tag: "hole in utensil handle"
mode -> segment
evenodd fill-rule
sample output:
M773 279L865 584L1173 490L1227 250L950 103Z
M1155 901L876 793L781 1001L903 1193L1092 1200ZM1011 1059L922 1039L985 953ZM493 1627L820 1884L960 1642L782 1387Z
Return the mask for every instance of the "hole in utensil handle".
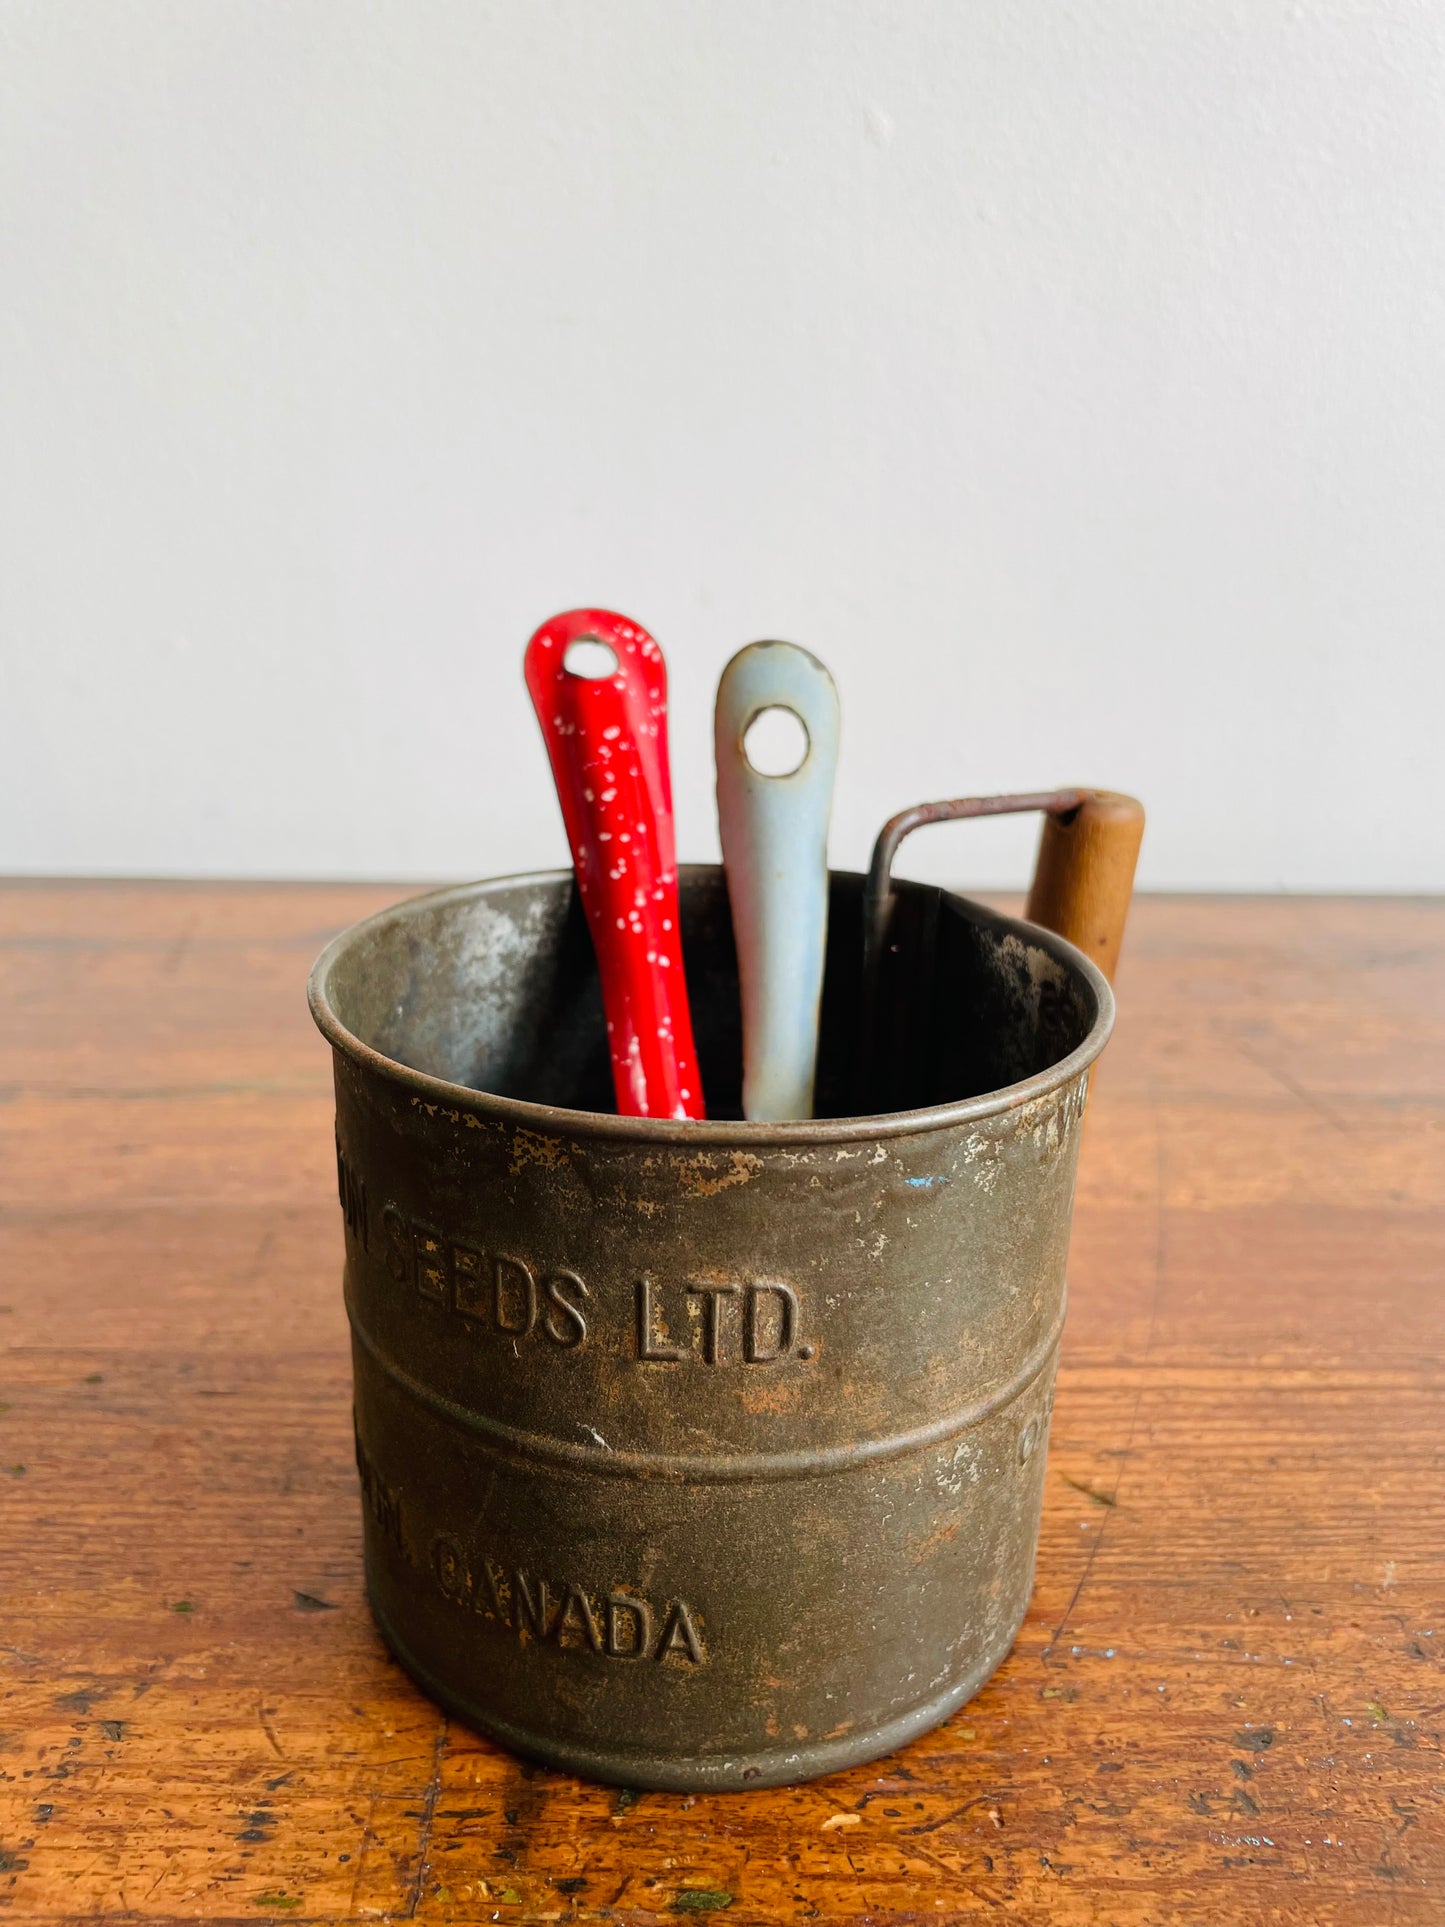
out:
M757 713L749 722L743 734L743 751L751 768L758 774L767 777L783 777L797 773L807 759L811 745L808 731L801 717L786 705L771 705Z
M593 681L605 680L617 674L620 666L616 653L610 645L596 637L584 636L574 640L567 646L563 658L563 666L566 672L580 680Z

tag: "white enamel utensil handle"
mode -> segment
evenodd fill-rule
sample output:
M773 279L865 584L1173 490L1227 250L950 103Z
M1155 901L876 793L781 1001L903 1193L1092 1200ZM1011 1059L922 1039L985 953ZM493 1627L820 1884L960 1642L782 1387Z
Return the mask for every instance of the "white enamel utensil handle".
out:
M839 702L834 682L823 664L802 648L782 641L760 641L744 648L728 663L719 685L714 718L719 822L739 965L743 1031L743 1109L750 1121L812 1118L828 902L827 837L839 742ZM803 760L790 774L765 775L752 766L743 742L749 728L764 710L790 710L803 725L807 739Z

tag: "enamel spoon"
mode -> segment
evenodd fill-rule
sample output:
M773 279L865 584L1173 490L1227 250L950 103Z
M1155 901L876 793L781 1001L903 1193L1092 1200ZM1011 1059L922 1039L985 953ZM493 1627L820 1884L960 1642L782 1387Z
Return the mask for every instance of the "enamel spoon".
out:
M623 1115L696 1118L705 1116L683 968L667 736L666 670L660 648L644 628L613 612L583 608L556 615L538 629L526 649L525 676L550 757L582 900L598 960L618 1111ZM601 675L576 666L588 652L601 660Z
M839 701L826 667L806 650L783 641L761 641L745 647L729 662L720 681L714 715L719 821L738 959L743 1028L743 1110L748 1120L812 1118L828 905L827 835L839 741ZM805 731L805 747L796 767L775 775L759 771L749 754L748 733L765 711L789 710Z

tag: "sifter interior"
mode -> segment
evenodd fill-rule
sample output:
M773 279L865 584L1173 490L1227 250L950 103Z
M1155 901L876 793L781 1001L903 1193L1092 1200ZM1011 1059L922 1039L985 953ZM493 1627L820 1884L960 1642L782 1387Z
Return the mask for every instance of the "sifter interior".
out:
M879 1113L931 1109L979 1099L1055 1069L1082 1049L1097 1055L1112 1022L1113 997L1100 976L1063 940L932 885L895 881L890 948L884 959L879 1018L884 1060L869 1091L858 1090L863 995L862 876L832 872L815 1119L781 1126L743 1124L741 1109L741 1029L737 969L726 885L720 868L699 865L680 867L684 954L710 1122L726 1122L728 1139L783 1131L809 1137L817 1123ZM405 901L344 933L319 959L311 983L312 1012L333 1045L363 1047L403 1070L515 1103L598 1113L601 1128L635 1132L645 1121L615 1118L597 968L571 873L559 872L464 886ZM644 1130L698 1142L700 1125L648 1120Z

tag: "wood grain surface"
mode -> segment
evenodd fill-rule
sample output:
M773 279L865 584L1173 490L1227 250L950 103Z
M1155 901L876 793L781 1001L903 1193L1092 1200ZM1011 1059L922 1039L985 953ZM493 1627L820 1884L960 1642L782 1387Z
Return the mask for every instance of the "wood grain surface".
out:
M983 1920L1116 1927L1445 1923L1441 1749L1445 1636L1445 902L1141 899L1119 973L1120 1023L1090 1100L1036 1594L1016 1649L992 1682L944 1728L884 1762L790 1791L705 1797L625 1795L522 1764L438 1714L387 1657L363 1601L326 1054L303 1008L308 964L330 933L399 893L385 888L25 884L0 890L0 1917L14 1921L351 1920L890 1923Z

